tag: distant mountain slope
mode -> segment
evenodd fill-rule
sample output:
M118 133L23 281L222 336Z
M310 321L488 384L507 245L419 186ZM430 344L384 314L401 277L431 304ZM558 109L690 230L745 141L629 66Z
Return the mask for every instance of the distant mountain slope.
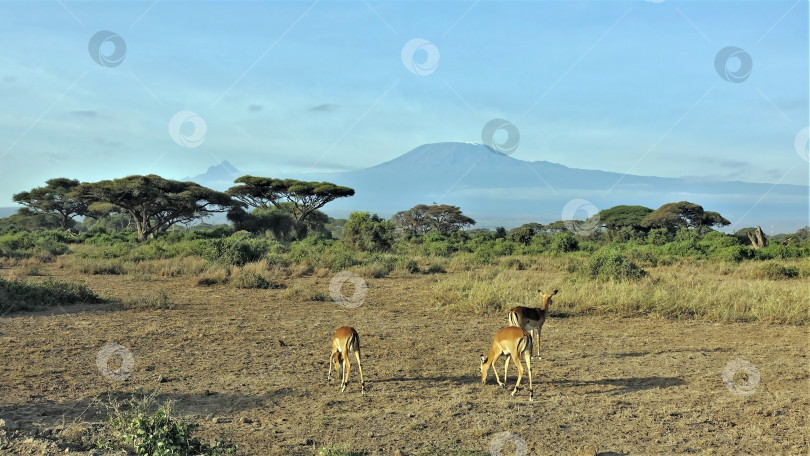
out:
M732 222L734 229L758 224L784 231L793 231L808 224L808 186L739 182L707 182L684 179L626 175L618 173L570 168L545 161L528 162L503 155L484 145L452 142L429 144L420 146L394 159L366 169L339 173L305 175L299 178L310 180L324 180L352 187L357 191L354 197L334 201L324 208L332 216L344 216L353 210L371 211L385 217L419 203L429 204L435 202L460 206L464 212L477 220L479 226L514 226L527 222L548 222L561 219L563 208L572 199L586 200L601 210L620 204L638 204L654 208L668 202L686 200L703 205L706 210L718 211Z
M244 174L237 169L226 160L217 165L210 166L205 173L196 176L183 178L182 181L192 181L204 186L210 188L220 191L224 191L234 185L234 180Z

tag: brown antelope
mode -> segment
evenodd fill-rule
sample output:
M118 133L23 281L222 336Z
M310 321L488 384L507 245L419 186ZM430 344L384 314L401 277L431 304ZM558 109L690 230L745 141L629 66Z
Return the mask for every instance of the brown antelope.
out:
M332 340L332 347L328 367L328 381L331 381L331 369L333 357L335 360L334 369L342 376L341 387L341 392L345 391L348 381L349 374L351 367L348 357L349 353L354 353L357 361L361 379L361 394L364 394L364 382L362 368L360 361L360 351L359 336L355 329L349 326L344 326L337 329Z
M559 290L555 290L551 293L547 294L538 289L538 293L542 294L543 299L541 308L529 308L520 306L512 308L508 314L508 323L513 326L517 326L525 330L536 334L534 341L537 348L537 356L540 357L539 340L540 342L540 333L548 312L548 307L552 302L552 296L556 295Z
M510 357L517 366L518 372L518 377L516 385L511 395L514 396L520 384L524 371L524 369L519 359L519 355L523 354L529 374L529 401L533 401L533 390L531 368L530 362L532 347L532 338L530 333L518 327L513 326L509 326L500 330L495 336L491 348L487 357L481 356L481 378L482 384L486 384L486 379L490 365L494 371L498 385L506 389L507 374ZM507 355L504 370L504 382L502 383L499 378L495 363L501 355Z

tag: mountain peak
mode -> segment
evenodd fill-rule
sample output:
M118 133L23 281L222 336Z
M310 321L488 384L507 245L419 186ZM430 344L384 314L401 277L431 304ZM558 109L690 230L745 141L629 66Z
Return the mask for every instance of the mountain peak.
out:
M410 168L431 169L441 170L450 167L479 165L484 166L502 166L507 163L513 163L518 161L483 144L463 142L441 142L421 145L400 156L369 169L384 169L397 168L405 170Z
M232 173L239 173L238 169L236 168L226 160L224 160L217 165L213 165L208 168L205 174L212 173L219 173L223 172Z
M209 166L205 173L190 177L185 178L186 181L192 181L204 186L217 190L224 190L233 185L234 180L243 175L240 171L226 160L216 165Z

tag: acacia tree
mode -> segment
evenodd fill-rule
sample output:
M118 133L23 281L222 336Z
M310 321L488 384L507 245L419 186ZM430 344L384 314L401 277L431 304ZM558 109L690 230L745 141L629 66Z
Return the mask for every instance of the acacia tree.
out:
M544 227L542 224L536 223L527 223L509 231L508 235L506 237L507 240L525 245L529 245L536 234L543 231Z
M164 232L177 223L187 223L213 213L231 210L241 204L235 201L224 193L207 188L193 182L183 182L166 179L156 175L133 175L127 177L90 183L84 183L78 186L75 192L77 198L89 205L90 210L96 209L128 215L134 222L139 242L150 236Z
M464 215L458 206L446 205L439 205L435 204L429 206L422 204L415 206L411 209L394 214L393 219L397 227L412 234L423 234L433 231L443 235L449 235L460 230L466 226L475 225L475 220Z
M246 175L235 180L239 185L229 188L225 193L248 206L266 209L273 207L289 213L293 218L299 230L299 236L306 233L311 218L320 218L317 214L318 210L328 203L339 198L353 196L356 191L348 187L339 186L328 182L313 182L290 179L278 179Z
M702 217L700 218L698 227L703 227L724 226L728 226L731 222L725 218L717 212L713 211L705 211Z
M431 230L432 225L428 215L429 206L424 204L419 204L410 209L404 211L400 211L394 214L392 218L398 228L410 234L421 235L425 234Z
M629 227L635 230L644 230L642 220L654 210L643 206L619 205L599 212L599 220L602 226L609 230L615 231L625 227Z
M714 226L725 226L731 224L728 220L722 217L719 213L711 211L705 212L702 206L686 201L667 203L645 216L641 223L644 228L665 228L672 232L676 231L680 228L710 228Z
M78 180L63 178L55 178L46 181L46 186L18 193L12 196L13 201L24 206L17 213L22 216L46 216L42 219L54 218L62 229L67 228L72 224L74 217L88 215L88 204L76 198L73 192L80 184Z

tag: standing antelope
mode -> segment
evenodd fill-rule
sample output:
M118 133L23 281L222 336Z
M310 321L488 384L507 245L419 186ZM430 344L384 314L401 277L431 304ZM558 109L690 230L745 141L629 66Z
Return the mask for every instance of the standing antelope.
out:
M520 384L524 371L518 355L523 354L529 374L529 401L533 401L533 390L531 368L530 362L532 347L532 339L531 334L520 328L513 326L509 326L500 330L495 336L491 348L487 357L481 356L481 378L482 384L486 384L486 379L490 365L494 372L498 383L502 388L506 388L508 366L510 357L517 366L518 370L518 377L516 385L511 395L514 396ZM501 355L507 355L504 370L504 382L502 383L499 379L495 363Z
M335 371L342 375L341 388L341 392L345 391L351 367L348 357L349 352L354 353L357 361L361 379L361 394L364 394L364 382L362 368L360 361L360 352L359 335L353 327L348 326L344 326L337 329L332 340L332 347L328 367L328 381L331 381L331 373L332 359L335 358Z
M537 356L540 357L540 352L539 345L541 329L546 319L549 304L552 304L552 296L556 295L559 290L555 290L551 293L547 294L538 289L538 293L542 294L543 298L542 306L539 308L529 308L520 306L512 308L508 314L508 323L513 326L517 326L527 331L534 332L536 331L535 344L537 348Z

